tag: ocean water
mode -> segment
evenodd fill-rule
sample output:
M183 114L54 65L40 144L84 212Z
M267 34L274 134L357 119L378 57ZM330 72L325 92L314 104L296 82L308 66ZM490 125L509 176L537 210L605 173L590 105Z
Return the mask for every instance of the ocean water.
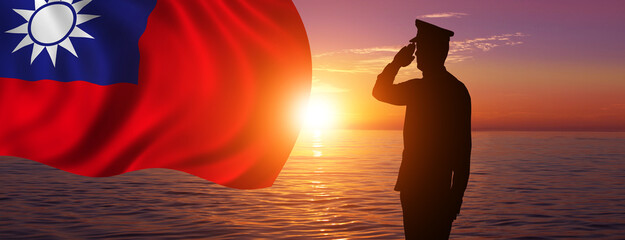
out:
M401 131L324 130L303 132L287 163L273 187L257 190L239 190L229 189L181 172L163 169L150 169L107 178L93 178L74 175L28 160L6 157L0 158L0 239L89 239L96 238L119 239L403 239L402 218L398 192L393 191L402 149ZM462 210L452 229L451 239L483 238L510 239L625 239L625 133L549 132L474 132L471 175Z

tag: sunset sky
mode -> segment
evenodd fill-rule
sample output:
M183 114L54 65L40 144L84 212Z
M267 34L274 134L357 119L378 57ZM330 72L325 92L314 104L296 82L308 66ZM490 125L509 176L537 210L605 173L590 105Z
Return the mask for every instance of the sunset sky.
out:
M507 0L479 1L427 1L349 0L294 0L307 29L313 56L313 85L311 101L320 115L326 115L327 127L370 129L402 129L404 108L377 102L370 93L377 76L398 50L416 34L414 19L419 18L456 32L450 43L450 54L446 62L447 69L465 84L472 96L473 114L473 129L478 130L570 130L625 131L625 13L625 1L511 1ZM398 76L399 81L422 76L414 63L402 70Z

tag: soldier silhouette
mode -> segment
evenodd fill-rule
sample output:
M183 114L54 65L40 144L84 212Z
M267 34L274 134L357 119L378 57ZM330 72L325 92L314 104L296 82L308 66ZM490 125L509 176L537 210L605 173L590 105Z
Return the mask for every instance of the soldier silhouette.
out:
M380 101L396 105L406 106L404 129L404 150L395 190L400 192L400 196L404 219L404 227L406 239L448 239L453 221L459 213L469 176L471 144L471 109L470 96L464 84L446 70L444 63L448 53L450 37L455 33L417 19L416 24L418 31L417 36L410 40L410 44L401 49L378 77L373 90L373 96ZM413 79L397 84L393 83L400 68L408 66L415 58L413 52L416 56L417 66L423 73L423 79Z

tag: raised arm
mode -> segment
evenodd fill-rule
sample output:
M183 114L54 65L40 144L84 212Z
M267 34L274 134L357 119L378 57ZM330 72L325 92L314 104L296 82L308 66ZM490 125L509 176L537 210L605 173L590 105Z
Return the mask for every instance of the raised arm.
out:
M373 89L373 96L380 101L397 105L406 105L405 95L402 92L407 90L401 86L393 84L396 76L400 68L407 66L414 60L415 44L409 44L401 49L395 56L393 61L387 65L378 77Z

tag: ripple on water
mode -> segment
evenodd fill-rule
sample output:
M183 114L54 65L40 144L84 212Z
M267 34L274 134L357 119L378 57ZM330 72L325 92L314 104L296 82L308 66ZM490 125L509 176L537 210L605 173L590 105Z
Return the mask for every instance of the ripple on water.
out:
M300 138L290 158L273 187L259 190L243 191L225 188L184 173L162 169L144 170L109 178L87 178L59 171L35 162L13 158L2 158L0 165L0 239L89 239L94 238L127 239L258 239L403 239L403 231L399 194L393 190L401 153L401 131L333 131L313 138L305 132ZM475 132L472 160L472 173L461 214L454 224L451 238L540 239L622 239L625 234L625 175L624 133L555 133ZM315 158L312 151L313 145L324 154Z

